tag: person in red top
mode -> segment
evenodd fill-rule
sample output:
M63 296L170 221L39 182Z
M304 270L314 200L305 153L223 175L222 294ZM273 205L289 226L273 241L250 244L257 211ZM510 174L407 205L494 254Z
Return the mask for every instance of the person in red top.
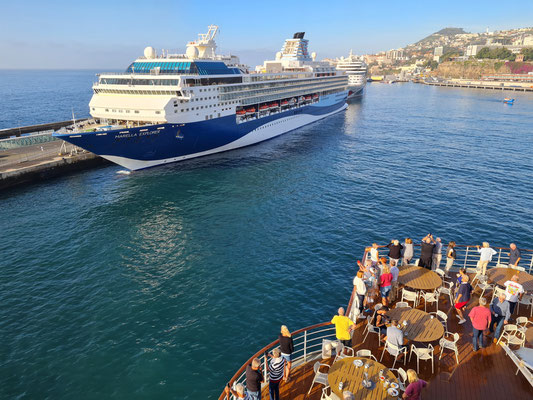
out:
M478 349L478 340L480 348L484 348L483 337L483 331L489 328L491 319L491 313L489 307L487 307L487 300L482 296L479 300L479 306L474 307L470 312L469 316L471 320L473 328L473 350L475 353Z
M383 266L383 272L381 276L380 277L380 290L382 298L383 305L388 305L388 297L391 290L392 280L393 280L393 276L388 265Z

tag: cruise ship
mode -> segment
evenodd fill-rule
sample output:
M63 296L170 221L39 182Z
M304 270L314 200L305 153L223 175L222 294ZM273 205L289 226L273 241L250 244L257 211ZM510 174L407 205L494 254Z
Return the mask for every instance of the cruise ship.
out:
M91 115L98 124L68 132L57 132L53 135L131 170L137 170L239 148L270 139L341 111L347 107L348 87L348 76L328 63L316 60L316 53L309 53L305 32L299 32L285 42L280 52L276 53L275 60L267 61L255 71L250 72L235 55L224 56L215 54L218 26L210 25L207 33L199 35L198 39L187 44L186 54L157 53L152 47L145 48L144 55L129 65L124 73L101 73L93 87L93 95L89 105Z
M347 58L342 57L336 62L337 70L345 72L348 76L349 99L350 98L362 95L367 81L367 66L362 57L356 56L351 51Z

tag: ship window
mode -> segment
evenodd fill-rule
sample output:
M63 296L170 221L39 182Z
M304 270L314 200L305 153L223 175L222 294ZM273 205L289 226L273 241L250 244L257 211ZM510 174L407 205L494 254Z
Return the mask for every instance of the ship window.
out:
M160 111L155 111L155 114L160 114Z
M208 114L207 116L206 114L205 119L208 120L209 118Z
M140 112L137 110L133 111L138 114Z

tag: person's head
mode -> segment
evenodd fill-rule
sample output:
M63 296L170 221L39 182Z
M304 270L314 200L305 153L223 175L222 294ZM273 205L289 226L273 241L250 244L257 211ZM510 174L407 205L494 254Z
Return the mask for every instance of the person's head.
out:
M512 276L511 280L515 282L518 282L519 280L519 276L516 274Z
M487 305L487 301L484 297L480 297L482 298L479 298L479 305L485 307Z
M482 245L483 248L487 248L490 247L488 242L483 242Z
M516 249L516 244L515 243L511 243L510 246L511 249L514 250Z
M393 240L393 244L396 246L400 245L399 244L399 241L397 240Z
M466 268L461 268L460 270L460 274L464 276L467 275L466 270Z
M239 395L244 395L244 391L245 389L243 384L241 383L239 383L235 385L235 390L238 394Z
M506 299L506 294L504 293L500 293L498 297L500 303L503 303Z
M392 260L391 259L390 266L392 267L396 266L396 261Z
M439 237L437 237L436 240L437 242L441 242L441 238Z
M412 244L413 242L411 238L406 238L405 241L406 244Z
M261 363L262 362L258 359L260 358L254 358L252 361L252 369L258 369L260 367Z
M450 241L448 245L450 248L454 248L456 245L457 244L453 241Z
M380 259L380 263L383 265L386 265L387 264L387 260L386 257L381 257Z
M407 371L407 375L409 383L411 383L415 382L419 380L416 372L412 369L408 369Z
M377 243L373 243L372 246L372 248L376 249L378 247Z
M387 265L386 264L383 268L383 273L385 274L390 273L390 267Z
M354 400L355 398L352 392L348 391L344 391L343 394L343 400Z
M282 325L281 328L281 333L283 336L290 337L291 335L291 334L286 325Z
M389 311L389 307L385 305L384 304L380 310L377 311L379 312L377 313L384 314Z
M275 358L279 358L281 356L281 352L279 348L274 348L272 351L272 356Z
M364 274L362 271L358 271L357 273L357 277L359 278L363 278Z
M339 307L338 311L338 315L343 316L344 316L345 311L343 307Z
M397 325L398 327L398 320L394 319L391 320L391 325L396 327Z

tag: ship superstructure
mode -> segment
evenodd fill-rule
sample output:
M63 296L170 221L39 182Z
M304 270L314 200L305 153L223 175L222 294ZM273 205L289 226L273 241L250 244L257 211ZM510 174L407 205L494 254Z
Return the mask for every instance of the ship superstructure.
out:
M325 62L315 61L316 54L308 54L308 43L302 31L287 40L275 60L265 62L258 72L250 73L247 67L241 64L238 57L217 55L215 39L218 27L212 24L207 34L200 34L197 40L187 44L186 54L159 54L151 47L146 47L143 56L134 61L124 73L101 73L93 87L94 93L89 105L91 115L103 125L91 132L57 133L58 137L126 167L134 170L238 148L266 140L345 109L346 105L348 77Z
M337 61L336 66L338 70L343 71L348 75L349 97L353 97L362 95L367 81L367 66L362 57L354 55L351 50L348 57L342 57Z

